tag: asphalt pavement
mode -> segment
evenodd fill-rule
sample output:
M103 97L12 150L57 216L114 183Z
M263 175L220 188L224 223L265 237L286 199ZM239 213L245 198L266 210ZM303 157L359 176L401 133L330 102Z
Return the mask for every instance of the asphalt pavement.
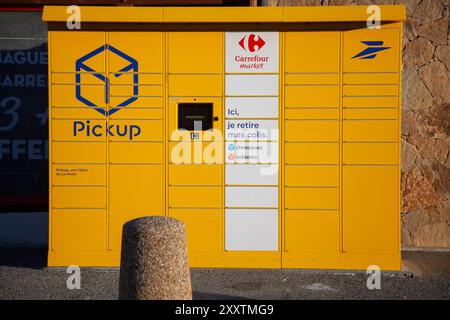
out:
M314 299L430 299L450 299L450 252L404 252L403 257L404 270L400 272L382 272L381 289L371 290L367 288L367 274L362 271L304 270L252 269L191 269L191 276L194 299L202 300L209 299ZM0 299L108 299L118 299L119 268L81 268L81 289L68 290L66 283L68 276L65 268L45 268L46 252L39 250L0 249Z

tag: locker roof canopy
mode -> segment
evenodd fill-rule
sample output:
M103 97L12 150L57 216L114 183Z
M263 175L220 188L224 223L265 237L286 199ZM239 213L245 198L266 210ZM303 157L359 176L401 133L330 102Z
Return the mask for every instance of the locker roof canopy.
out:
M100 7L91 6L82 8L80 21L90 23L155 23L159 24L180 23L309 23L332 22L365 22L370 15L368 11L368 6L335 6L293 7ZM406 17L405 5L380 5L381 13L381 21L404 21ZM66 22L68 15L66 6L44 6L43 20L49 22Z

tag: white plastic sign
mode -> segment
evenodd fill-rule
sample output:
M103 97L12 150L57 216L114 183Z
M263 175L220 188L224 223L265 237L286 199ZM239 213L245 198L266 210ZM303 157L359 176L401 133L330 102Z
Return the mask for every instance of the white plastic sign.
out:
M248 32L226 32L226 73L278 73L279 67L279 32L270 32L250 31Z

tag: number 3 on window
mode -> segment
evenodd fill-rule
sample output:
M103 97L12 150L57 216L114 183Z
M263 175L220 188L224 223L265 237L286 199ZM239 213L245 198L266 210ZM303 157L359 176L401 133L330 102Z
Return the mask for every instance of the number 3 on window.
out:
M3 113L7 115L10 115L11 120L10 123L5 126L0 126L0 131L8 131L14 128L17 124L19 119L19 115L17 111L18 109L21 105L21 101L19 98L15 97L9 97L2 99L0 102L0 113Z

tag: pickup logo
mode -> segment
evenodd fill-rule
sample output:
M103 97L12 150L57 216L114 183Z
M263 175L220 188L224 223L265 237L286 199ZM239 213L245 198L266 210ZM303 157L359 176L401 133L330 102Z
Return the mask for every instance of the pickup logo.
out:
M76 78L76 99L95 110L103 115L108 116L120 110L121 108L126 106L137 100L138 92L138 62L133 58L127 55L121 51L110 45L106 44L96 49L81 57L75 62ZM87 96L83 91L84 84L83 86L81 79L81 74L84 73L90 76L97 78L104 83L103 91L105 107L109 102L110 94L109 95L110 85L110 79L103 73L95 70L88 65L89 60L105 51L114 54L123 59L126 64L125 66L119 70L112 71L111 76L118 78L126 74L132 74L132 80L130 88L132 91L121 103L107 111L106 111L104 106L100 106L93 102L91 98Z
M76 137L82 136L84 138L93 136L97 137L101 137L105 135L112 137L124 137L131 141L132 140L137 137L141 134L141 128L137 125L130 125L126 124L122 125L118 124L110 124L106 125L100 124L94 124L89 120L85 121L73 121L73 136Z
M362 41L360 42L367 46L364 50L352 57L352 59L368 60L376 58L378 53L387 50L391 48L389 47L384 47L384 42L382 41Z

